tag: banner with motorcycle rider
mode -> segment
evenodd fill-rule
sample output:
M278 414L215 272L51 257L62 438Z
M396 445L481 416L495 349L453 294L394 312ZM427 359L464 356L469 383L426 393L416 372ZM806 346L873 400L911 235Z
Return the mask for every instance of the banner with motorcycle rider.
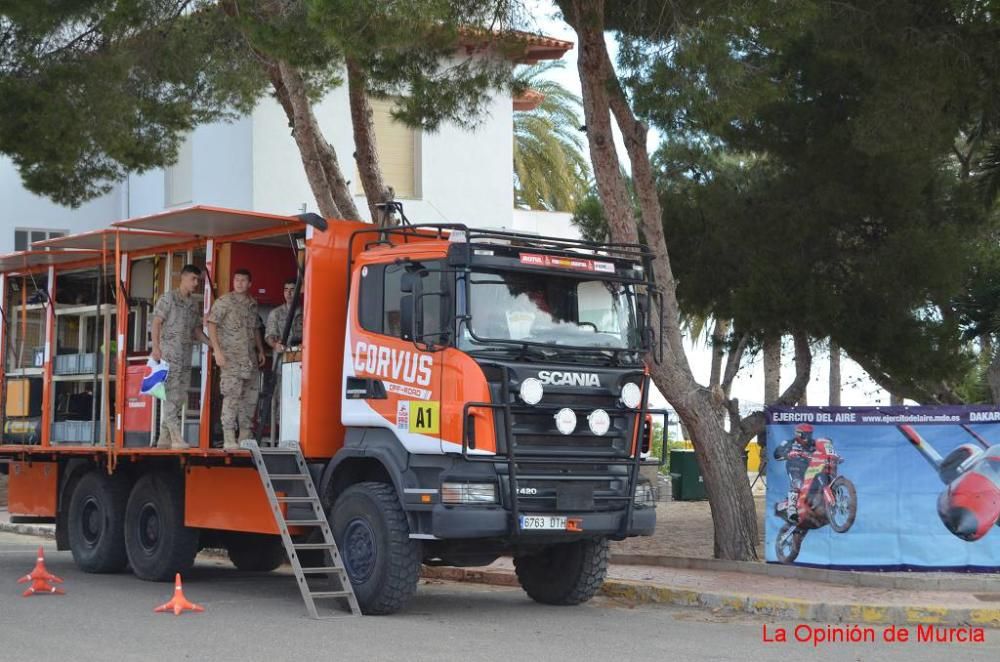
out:
M826 567L865 569L952 569L997 571L1000 561L1000 408L992 406L942 406L938 407L813 407L769 408L766 412L767 492L765 526L766 561Z

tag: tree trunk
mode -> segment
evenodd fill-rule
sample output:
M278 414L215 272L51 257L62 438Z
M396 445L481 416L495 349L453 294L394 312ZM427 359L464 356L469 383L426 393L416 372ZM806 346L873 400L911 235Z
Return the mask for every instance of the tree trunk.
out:
M292 134L298 148L307 178L321 215L327 218L337 218L341 216L341 212L334 200L333 192L316 145L317 135L319 128L312 110L301 75L290 65L281 61L272 67L271 78L276 95L289 117Z
M904 397L891 393L890 394L890 406L902 406L904 403Z
M841 358L839 345L831 339L829 347L830 356L829 361L829 405L832 407L837 407L841 405Z
M705 482L713 517L715 536L714 553L719 558L748 560L757 558L758 531L753 500L739 448L725 431L719 416L720 405L710 391L695 381L683 347L676 288L663 231L661 210L646 145L646 127L635 118L614 73L604 38L604 1L558 0L564 17L578 35L579 50L578 63L589 148L598 190L608 221L610 235L615 242L636 242L638 233L629 193L626 187L612 136L610 110L614 113L625 142L641 212L640 219L643 234L654 255L653 268L662 298L661 316L665 345L663 363L650 365L651 374L657 386L677 411L692 438Z
M988 352L991 357L986 373L987 381L990 387L992 402L995 404L1000 404L1000 353L994 346L991 336L983 336L982 351Z
M725 342L729 331L730 321L720 319L715 322L711 338L712 350L712 356L710 378L709 383L711 388L720 387L722 382L722 367L726 352Z
M390 226L398 223L395 217L379 206L394 199L394 192L383 180L373 120L373 113L368 96L364 73L353 60L347 59L349 99L355 146L355 158L357 163L359 176L367 201L373 224L381 226Z
M764 400L765 405L773 404L778 399L780 392L781 346L781 336L777 334L769 334L764 338L763 345Z

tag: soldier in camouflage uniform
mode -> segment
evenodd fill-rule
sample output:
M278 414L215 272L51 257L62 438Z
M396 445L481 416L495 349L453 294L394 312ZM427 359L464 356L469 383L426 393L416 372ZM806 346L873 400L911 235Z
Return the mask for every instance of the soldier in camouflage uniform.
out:
M273 309L269 314L266 327L265 340L269 346L277 352L281 352L285 349L281 344L281 335L287 322L294 295L296 279L285 280L283 291L285 303ZM290 333L290 339L297 339L301 341L303 329L302 307L298 305L293 321Z
M274 350L273 365L276 365L281 354L285 349L281 342L284 329L288 319L295 293L296 279L290 279L285 281L283 288L284 304L273 309L268 316L265 334L265 343ZM280 418L280 403L281 373L279 368L275 375L273 388L272 427L276 429ZM303 331L303 322L301 304L296 309L290 332L289 339L301 342ZM272 437L276 437L276 430L272 432Z
M181 271L179 287L161 296L153 310L151 359L164 360L169 364L169 374L165 383L166 397L162 405L160 434L156 448L188 449L181 430L181 420L183 407L189 397L187 392L191 379L191 359L193 342L208 342L202 328L201 303L190 296L197 290L201 273L199 268L193 265L185 265Z
M208 327L216 363L220 369L220 390L223 397L221 419L224 435L224 450L235 450L239 448L237 440L237 424L241 438L252 437L251 423L258 399L259 370L265 360L256 301L249 295L251 276L248 270L240 269L233 274L233 291L221 297L214 303L207 319Z

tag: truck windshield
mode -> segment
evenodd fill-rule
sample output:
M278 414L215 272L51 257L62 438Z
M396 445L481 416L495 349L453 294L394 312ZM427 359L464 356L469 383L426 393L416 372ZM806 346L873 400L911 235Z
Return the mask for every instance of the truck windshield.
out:
M491 341L520 342L556 346L610 349L638 350L640 345L633 285L595 278L556 274L543 274L514 271L476 270L471 273L468 307L470 318L459 335L459 348L473 349Z

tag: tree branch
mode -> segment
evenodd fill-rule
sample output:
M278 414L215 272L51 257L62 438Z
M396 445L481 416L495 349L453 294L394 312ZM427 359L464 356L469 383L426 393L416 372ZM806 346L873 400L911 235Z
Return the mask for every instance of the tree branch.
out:
M812 355L808 339L805 333L795 331L792 335L795 349L794 363L796 372L793 380L785 390L773 404L777 406L791 406L798 402L805 392L811 375ZM738 401L733 400L729 402L736 402L736 406L730 405L731 426L733 441L739 448L743 448L753 438L763 433L765 429L765 417L763 411L757 411L739 419Z
M736 345L728 354L725 371L721 385L723 392L728 396L731 391L732 384L739 370L743 356L744 355L750 339L750 334L744 331L739 337Z

